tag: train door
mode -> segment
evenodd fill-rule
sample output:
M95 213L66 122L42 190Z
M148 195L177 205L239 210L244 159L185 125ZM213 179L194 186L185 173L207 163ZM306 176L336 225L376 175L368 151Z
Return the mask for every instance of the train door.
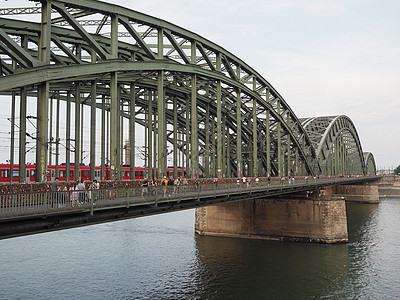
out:
M98 180L99 182L100 178L100 170L95 169L95 177L94 175L95 180Z

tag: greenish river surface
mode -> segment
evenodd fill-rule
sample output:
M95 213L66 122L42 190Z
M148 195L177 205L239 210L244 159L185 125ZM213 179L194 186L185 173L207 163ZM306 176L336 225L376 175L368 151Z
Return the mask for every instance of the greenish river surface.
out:
M194 232L194 210L140 218L4 240L0 240L0 299L400 299L400 199L382 199L381 204L347 204L349 239L349 244L327 245L197 236Z

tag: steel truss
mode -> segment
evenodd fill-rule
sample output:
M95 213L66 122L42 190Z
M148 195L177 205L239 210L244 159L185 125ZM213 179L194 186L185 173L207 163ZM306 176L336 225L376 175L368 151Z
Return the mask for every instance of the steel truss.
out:
M163 20L115 5L93 0L67 0L48 1L30 0L41 3L41 21L36 23L12 19L0 18L0 93L11 97L12 101L20 100L20 133L19 150L20 182L24 181L26 142L26 99L34 96L37 100L37 126L36 151L37 181L43 181L47 163L51 162L52 144L49 140L49 108L55 100L59 109L59 100L67 103L66 119L75 123L74 139L71 139L71 127L67 121L66 165L70 165L72 151L76 168L82 160L82 134L81 105L91 106L90 163L94 177L96 130L96 111L101 110L101 164L103 169L109 160L113 180L122 177L123 130L129 130L129 159L132 173L135 162L135 142L137 125L145 127L146 166L149 170L156 168L159 177L166 175L167 157L172 154L175 178L178 165L187 169L189 178L197 178L201 173L206 177L267 176L333 174L360 174L375 173L375 163L372 154L364 157L356 130L350 119L344 116L300 120L278 92L258 73L243 61L221 47L194 33ZM129 128L123 128L123 118L129 119ZM109 125L105 124L105 115L109 115ZM71 103L76 105L72 116ZM55 156L58 165L59 148ZM106 130L109 134L109 142L106 136Z

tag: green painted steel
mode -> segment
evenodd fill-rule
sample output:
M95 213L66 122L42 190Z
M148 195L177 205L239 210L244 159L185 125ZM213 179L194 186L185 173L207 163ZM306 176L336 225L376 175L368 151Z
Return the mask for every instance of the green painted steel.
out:
M44 181L48 152L48 101L50 95L60 94L60 100L67 101L67 119L75 123L75 168L82 159L83 136L78 131L84 123L80 115L81 105L91 105L90 165L94 166L95 156L96 109L102 109L101 133L102 137L101 164L104 171L105 161L110 161L111 179L119 179L122 174L123 157L122 152L124 134L123 119L129 117L129 144L131 167L135 162L136 132L145 127L145 166L157 168L158 177L166 175L168 158L173 161L175 178L177 174L177 165L184 161L188 176L196 178L200 174L219 177L251 175L316 175L373 174L376 168L372 154L365 157L354 125L348 117L340 116L299 119L282 97L261 75L243 61L220 46L194 33L170 23L123 7L94 0L72 0L46 1L32 0L41 4L41 22L36 23L9 18L0 18L0 52L1 56L0 94L8 96L14 91L20 91L22 108L24 99L36 95L38 100L37 170L37 181ZM85 28L85 24L103 15L95 34ZM75 94L75 117L71 118L69 99L71 92ZM67 124L66 159L68 165L70 150L69 124ZM24 163L26 149L20 146L19 161ZM111 140L105 146L105 130ZM102 96L102 103L96 103L96 95ZM111 117L105 125L105 112ZM157 95L157 106L152 104ZM25 129L21 126L19 137ZM80 174L74 173L75 180Z

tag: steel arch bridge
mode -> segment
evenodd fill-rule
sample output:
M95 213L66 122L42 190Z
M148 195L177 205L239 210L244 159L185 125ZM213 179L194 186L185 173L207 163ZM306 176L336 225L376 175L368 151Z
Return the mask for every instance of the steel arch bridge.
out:
M274 87L249 65L220 46L194 33L163 20L115 5L93 0L30 0L40 6L15 9L1 9L0 28L0 94L12 100L11 123L11 166L14 162L14 144L15 106L19 99L19 154L20 182L24 181L26 149L27 98L36 100L36 181L43 181L46 167L55 157L55 165L59 164L60 149L59 116L60 101L64 102L65 112L65 161L68 168L72 161L76 169L83 159L83 110L90 110L90 167L93 176L96 159L96 145L101 145L100 163L103 170L109 162L112 179L122 178L122 163L128 163L133 171L138 144L137 139L140 134L144 135L145 167L150 170L154 168L160 177L166 175L167 161L172 158L175 178L178 166L187 168L189 177L238 177L245 174L251 176L375 174L376 166L371 152L364 155L355 126L347 116L340 116L299 119ZM23 14L40 14L40 21L23 21L14 17ZM56 133L53 139L52 108L53 101L57 102ZM124 145L124 131L129 137L129 143ZM123 149L128 150L123 161Z

